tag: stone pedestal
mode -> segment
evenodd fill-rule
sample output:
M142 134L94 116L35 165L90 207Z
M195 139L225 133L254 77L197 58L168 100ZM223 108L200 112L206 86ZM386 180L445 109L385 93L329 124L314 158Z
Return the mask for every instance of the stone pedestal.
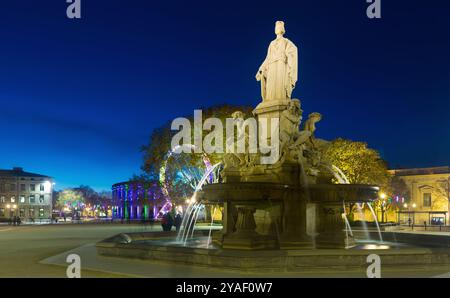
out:
M279 99L277 100L267 100L262 102L253 110L253 114L259 119L263 118L267 119L268 123L268 140L270 143L271 137L270 133L271 131L271 118L281 119L281 113L286 110L288 106L292 99Z
M354 239L346 230L346 226L345 221L343 217L344 208L336 203L319 203L319 209L318 213L319 227L318 232L319 234L316 239L316 248L349 248L355 245Z
M273 248L275 245L275 241L267 237L260 235L255 231L256 225L254 217L254 214L256 210L254 206L246 204L247 205L236 205L237 213L237 217L234 232L224 235L222 245L223 248L234 249L247 249L251 250L254 249Z
M306 218L306 207L307 201L304 193L296 193L292 192L286 192L285 197L283 200L283 232L280 236L280 248L285 249L313 248L313 245L311 237L307 235Z

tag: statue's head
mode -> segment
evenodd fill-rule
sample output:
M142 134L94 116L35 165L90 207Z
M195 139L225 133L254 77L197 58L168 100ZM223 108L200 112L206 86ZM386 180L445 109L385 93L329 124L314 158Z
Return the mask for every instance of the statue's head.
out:
M236 120L237 119L244 119L245 116L243 112L241 111L236 111L231 114L232 119Z
M301 108L301 104L300 100L296 99L292 99L289 103L288 109L294 114L295 114L301 117L303 112L303 110Z
M277 21L275 25L275 34L277 35L281 35L285 34L285 30L284 23L283 21Z
M315 122L317 122L321 120L322 119L322 115L320 113L314 112L310 114L309 115L309 119L310 119Z

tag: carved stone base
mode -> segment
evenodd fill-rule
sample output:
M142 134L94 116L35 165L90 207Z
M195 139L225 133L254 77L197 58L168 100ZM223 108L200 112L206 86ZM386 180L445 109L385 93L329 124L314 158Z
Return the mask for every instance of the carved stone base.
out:
M279 242L280 249L310 249L314 248L312 240L312 238L305 236L300 237L297 235L281 235L280 238L280 244Z
M347 237L346 233L343 229L342 231L334 231L322 233L316 238L316 248L350 248L355 246L356 245L355 241L353 237L349 235Z
M258 249L272 249L276 248L276 240L269 237L260 235L255 232L255 233L244 235L246 234L233 235L235 234L227 235L223 236L222 248L229 249L257 250Z
M291 100L292 99L280 99L276 100L267 100L262 102L254 109L253 113L256 115L267 115L274 116L274 112L275 114L277 113L286 109L286 108L289 104Z
M344 208L336 203L329 203L325 203L319 204L319 234L316 238L316 248L349 248L356 245L355 244L354 238L345 231L345 222L343 216Z

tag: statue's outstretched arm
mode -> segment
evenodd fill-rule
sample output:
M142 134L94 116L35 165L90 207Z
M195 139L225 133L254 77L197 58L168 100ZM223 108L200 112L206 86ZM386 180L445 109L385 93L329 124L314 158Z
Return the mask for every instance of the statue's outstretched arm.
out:
M261 76L264 76L266 72L266 68L267 62L270 56L271 48L270 44L269 46L265 60L263 62L259 68L257 73L256 76L257 81L259 81L261 80Z

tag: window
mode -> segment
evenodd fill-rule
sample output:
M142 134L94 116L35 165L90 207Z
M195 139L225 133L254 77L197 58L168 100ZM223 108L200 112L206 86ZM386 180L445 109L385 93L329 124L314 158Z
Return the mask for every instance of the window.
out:
M19 199L20 203L25 203L25 196L20 196L20 201Z
M40 184L40 191L43 192L45 188L44 189L44 184Z
M34 217L34 209L29 209L29 217L32 218Z
M42 204L44 203L44 197L45 196L41 195L39 197L39 203Z
M1 183L3 184L0 184L0 192L5 192L5 184Z
M16 184L9 184L9 191L16 191Z
M39 210L39 217L44 217L44 210L45 209L41 208Z
M35 196L34 195L30 195L29 198L29 202L32 204L36 203L35 202Z
M20 184L20 191L25 191L26 189L26 185L24 184Z
M19 217L23 217L21 218L25 217L25 211L22 207L19 211Z
M35 184L30 184L30 191L33 191L34 193L35 189Z
M423 206L426 207L431 207L431 193L424 193L423 196Z
M0 208L0 217L4 217L5 215L5 209L4 208Z
M15 203L15 196L12 196L10 200L11 203Z
M5 198L6 197L2 196L0 198L0 203L5 203Z

